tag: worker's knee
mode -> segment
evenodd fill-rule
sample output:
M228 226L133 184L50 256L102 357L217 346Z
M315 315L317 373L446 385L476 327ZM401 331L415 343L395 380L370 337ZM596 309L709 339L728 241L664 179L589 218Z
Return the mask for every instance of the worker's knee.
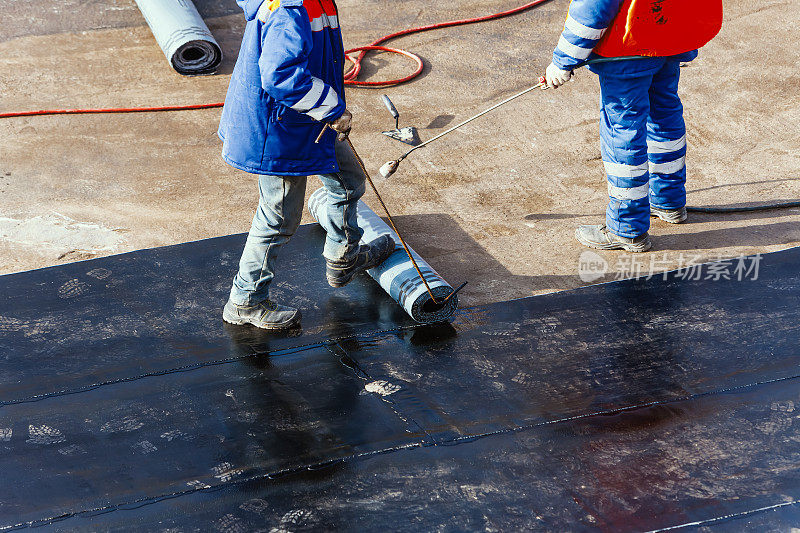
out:
M320 175L320 177L328 192L329 199L334 203L346 203L358 201L363 195L365 191L365 181L363 177L358 177L349 173L339 173L335 174Z

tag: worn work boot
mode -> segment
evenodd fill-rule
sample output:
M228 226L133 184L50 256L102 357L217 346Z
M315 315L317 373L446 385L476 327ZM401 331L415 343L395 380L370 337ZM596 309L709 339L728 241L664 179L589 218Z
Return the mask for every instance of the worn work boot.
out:
M336 288L345 286L357 273L377 266L384 262L395 250L395 243L391 236L387 235L383 235L367 245L359 245L358 251L351 260L344 262L326 260L326 277L330 286Z
M628 238L619 236L613 233L607 228L605 224L599 225L582 225L577 228L575 235L578 241L584 245L591 248L603 250L624 250L630 252L644 252L650 249L652 245L651 241L647 233L633 238Z
M251 324L262 329L278 330L291 328L300 322L301 314L299 310L291 307L280 305L268 299L252 306L244 306L236 305L230 299L225 305L223 311L223 321L236 325Z
M656 217L668 223L677 224L684 222L687 218L687 213L686 206L678 209L662 209L650 205L651 217Z

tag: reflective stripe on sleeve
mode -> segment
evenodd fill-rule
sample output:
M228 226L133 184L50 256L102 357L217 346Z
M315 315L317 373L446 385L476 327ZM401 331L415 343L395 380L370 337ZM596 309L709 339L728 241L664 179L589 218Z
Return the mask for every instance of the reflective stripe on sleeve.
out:
M334 29L339 28L338 16L334 16L322 14L321 16L310 20L311 30L314 31L321 31L323 28L328 27Z
M641 186L630 188L617 187L610 184L608 184L608 195L613 198L620 200L639 200L647 197L649 193L649 184L645 184Z
M308 115L317 120L322 121L329 112L338 105L339 101L337 93L331 88L329 88L328 92L322 103L307 112Z
M559 39L557 47L561 52L573 58L580 60L586 59L592 53L592 48L584 48L573 44L566 40L563 35Z
M568 15L565 25L566 29L568 30L578 37L585 39L598 40L605 34L607 28L599 29L589 27L573 19L571 15Z
M640 165L628 165L603 161L604 166L607 174L613 176L623 178L633 178L641 176L648 172L648 163L646 162Z
M325 84L321 79L314 77L312 81L312 87L298 102L291 106L292 109L299 112L306 112L313 108L320 98L325 88Z

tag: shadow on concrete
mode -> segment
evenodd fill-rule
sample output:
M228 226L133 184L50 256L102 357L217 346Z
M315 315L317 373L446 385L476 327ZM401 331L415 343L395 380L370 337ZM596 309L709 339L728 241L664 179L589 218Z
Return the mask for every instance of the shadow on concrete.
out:
M780 179L776 179L753 181L718 185L704 188L687 191L687 194L691 194L706 191L724 188L743 186L751 185L770 184L789 181L800 181L800 178L784 178Z
M574 286L574 277L557 275L535 276L519 276L511 273L476 241L448 214L432 214L392 215L400 232L411 247L429 262L432 267L454 287L465 281L469 282L467 286L459 295L462 306L480 305L510 299L544 290L560 290ZM362 173L346 144L337 142L336 151L341 173ZM371 205L380 216L385 216L378 205ZM365 198L369 204L372 191L368 188Z
M362 60L361 67L361 71L358 77L359 81L382 81L388 79L405 77L413 73L416 67L414 63L407 58L392 53L384 52L371 52ZM424 56L417 54L422 59L424 65L423 70L415 79L415 81L425 78L431 71L430 63ZM400 65L400 69L396 70L392 70L393 74L389 75L382 75L380 71L395 65ZM348 61L346 68L349 69L350 64Z
M454 287L466 281L470 282L458 296L465 306L494 302L515 298L522 294L530 294L535 291L563 289L573 286L576 276L549 275L537 276L515 275L476 241L449 214L423 214L398 216L393 217L400 231L410 246L423 257Z
M667 250L682 250L711 249L737 247L760 247L773 245L790 244L800 241L800 225L795 221L753 225L745 227L727 228L696 232L685 232L669 235L658 235L654 242L654 251Z
M579 218L584 217L601 217L605 215L602 213L586 213L582 214L572 213L532 213L524 217L524 220L529 221L556 220L562 220Z
M443 128L451 123L456 116L449 114L442 114L435 117L424 129L438 129Z
M216 18L212 20L205 20L208 26L221 48L223 53L223 60L214 74L217 75L228 75L232 74L238 55L240 48L245 26L245 20L240 11L237 16L229 16Z

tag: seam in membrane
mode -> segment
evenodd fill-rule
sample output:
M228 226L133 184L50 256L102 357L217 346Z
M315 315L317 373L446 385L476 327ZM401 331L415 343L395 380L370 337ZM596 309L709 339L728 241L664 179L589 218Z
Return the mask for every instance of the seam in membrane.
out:
M335 344L343 340L358 338L368 338L398 331L402 331L419 327L419 325L412 325L387 329L332 338L323 342L309 343L267 352L254 352L249 354L188 365L100 382L72 389L66 389L9 400L0 400L0 408L5 406L36 402L49 398L81 393L91 391L106 386L136 381L141 379L197 370L207 367L216 366L232 363L253 357L264 356L280 356L291 355L316 348L322 348L329 344Z
M112 512L122 509L132 509L199 492L210 492L255 481L272 479L306 471L315 470L339 463L353 461L426 446L423 441L416 441L384 449L361 453L311 464L279 470L242 479L219 483L205 487L188 489L160 495L140 498L127 502L67 513L53 517L39 519L11 525L0 525L0 531L7 531L42 526L75 517ZM433 445L457 445L474 441L482 438L543 427L560 423L590 418L596 416L605 416L660 405L679 403L701 398L743 390L759 386L768 385L800 378L800 374L695 394L669 400L649 402L618 408L598 411L512 428L468 436L459 437L443 442L437 442ZM652 533L665 531L746 516L753 513L795 504L799 502L786 502L774 506L722 516L695 523L690 523L657 530Z
M794 505L800 504L800 500L795 500L790 502L785 502L778 504L740 512L708 519L668 527L649 531L646 533L657 533L691 527L706 525L724 521L738 519L758 513Z
M469 441L490 436L503 434L561 423L585 419L597 416L604 416L657 406L685 402L705 397L740 391L759 386L770 385L800 378L800 374L778 378L709 391L684 396L671 399L647 402L623 407L591 412L525 425L473 435L467 435L455 438L445 444L456 444L462 441Z
M339 361L344 366L353 371L357 378L367 383L373 380L372 376L364 370L355 358L343 347L338 342L331 346L340 349L344 354L336 354L336 350L331 348L330 344L324 347L333 354ZM417 432L424 434L426 439L421 442L423 445L427 439L433 445L439 443L424 427L411 416L406 415L401 412L397 403L391 399L378 394L379 399L388 405L394 414L409 427L416 427ZM347 358L354 363L355 369L341 360L343 356Z
M134 376L119 378L71 389L67 389L15 399L0 401L0 407L40 401L50 398L82 393L91 391L105 386L131 382L150 377L155 377L196 370L202 368L227 364L265 354L254 353L240 356L201 363L197 363L174 368L151 372ZM319 345L309 345L276 351L275 354L290 355L323 346Z

